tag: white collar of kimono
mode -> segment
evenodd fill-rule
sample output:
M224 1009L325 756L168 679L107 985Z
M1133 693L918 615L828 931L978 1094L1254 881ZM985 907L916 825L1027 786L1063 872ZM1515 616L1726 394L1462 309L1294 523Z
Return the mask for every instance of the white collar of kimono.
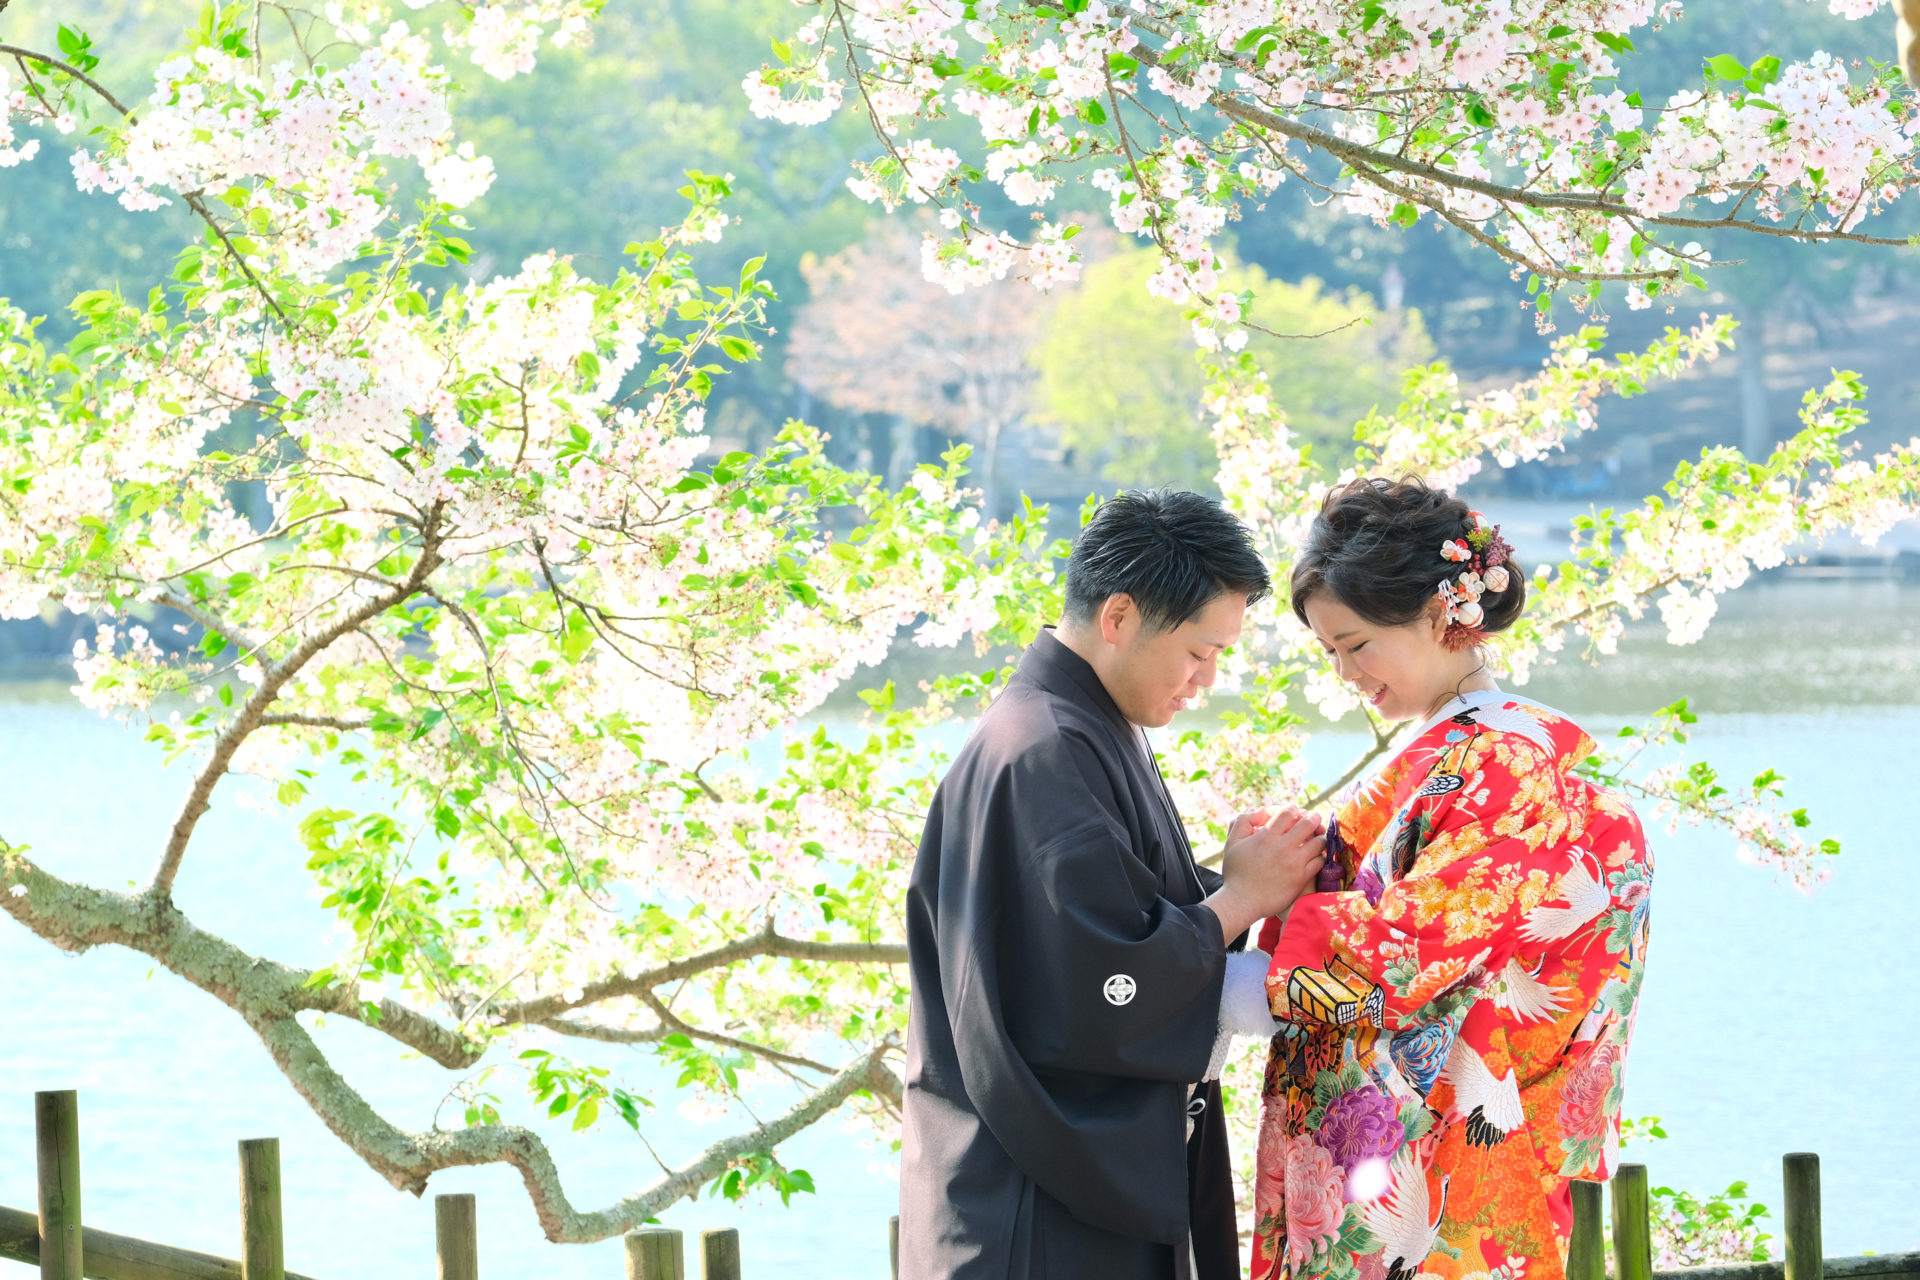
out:
M1475 690L1454 696L1431 716L1422 722L1407 737L1407 742L1416 739L1438 724L1464 711L1507 699L1510 695L1500 690Z
M1566 714L1533 699L1525 699L1516 694L1498 690L1478 690L1456 695L1437 711L1401 739L1402 744L1413 742L1439 723L1464 711L1509 700L1520 701L1562 720L1571 720Z

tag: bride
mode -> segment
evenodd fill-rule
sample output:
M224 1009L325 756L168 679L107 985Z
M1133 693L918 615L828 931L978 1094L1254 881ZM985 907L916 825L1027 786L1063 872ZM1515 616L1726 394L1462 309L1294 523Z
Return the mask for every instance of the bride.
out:
M1498 689L1481 647L1521 615L1527 585L1498 529L1457 499L1418 481L1370 478L1334 489L1315 521L1292 576L1292 608L1325 648L1335 669L1384 720L1419 722L1400 750L1338 800L1329 833L1329 891L1309 894L1265 930L1270 1008L1281 1022L1264 1079L1252 1276L1406 1280L1422 1272L1449 1279L1554 1280L1562 1276L1571 1220L1569 1180L1608 1178L1617 1132L1624 1064L1644 962L1651 865L1639 820L1624 800L1578 774L1594 743L1570 718Z

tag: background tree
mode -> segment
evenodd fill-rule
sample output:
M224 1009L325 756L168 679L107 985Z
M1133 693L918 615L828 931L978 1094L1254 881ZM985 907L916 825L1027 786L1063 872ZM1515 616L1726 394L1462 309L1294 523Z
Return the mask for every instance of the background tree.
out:
M1097 459L1103 476L1121 484L1171 483L1202 490L1213 487L1220 463L1201 406L1207 378L1193 347L1191 325L1177 310L1147 296L1145 284L1158 268L1158 253L1136 247L1089 264L1078 285L1060 292L1033 355L1039 374L1035 419L1059 429L1062 442ZM1430 360L1434 353L1419 312L1403 308L1382 312L1371 298L1352 290L1342 298L1310 276L1297 284L1271 280L1259 266L1242 266L1229 260L1219 286L1260 325L1249 341L1267 371L1270 400L1292 430L1315 447L1324 467L1337 467L1351 450L1354 423L1399 400L1401 370ZM1267 331L1301 336L1275 339Z
M888 476L898 484L913 466L911 427L924 426L975 446L974 476L983 493L983 508L991 519L1007 510L1003 471L1003 443L1029 413L1034 377L1028 356L1047 304L1034 290L1007 282L953 296L924 278L920 237L895 223L864 242L825 259L802 263L811 299L797 312L787 368L795 380L825 401L856 413L881 415L895 422Z

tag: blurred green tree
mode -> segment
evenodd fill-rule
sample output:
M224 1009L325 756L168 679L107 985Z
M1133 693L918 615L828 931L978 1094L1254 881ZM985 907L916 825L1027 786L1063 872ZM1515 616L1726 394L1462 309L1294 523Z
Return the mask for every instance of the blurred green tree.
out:
M1152 248L1129 248L1088 265L1079 287L1062 295L1033 354L1039 376L1033 418L1060 431L1062 443L1089 457L1106 478L1124 484L1174 484L1212 490L1218 458L1199 411L1205 379L1182 311L1148 295L1145 283L1158 265ZM1418 311L1381 309L1358 289L1336 294L1312 276L1295 283L1273 280L1258 266L1232 262L1222 274L1222 292L1255 291L1252 320L1280 334L1325 334L1308 343L1255 334L1252 344L1268 347L1266 366L1275 370L1270 395L1294 430L1330 458L1344 456L1355 424L1377 406L1392 406L1399 401L1400 369L1429 361L1435 352Z

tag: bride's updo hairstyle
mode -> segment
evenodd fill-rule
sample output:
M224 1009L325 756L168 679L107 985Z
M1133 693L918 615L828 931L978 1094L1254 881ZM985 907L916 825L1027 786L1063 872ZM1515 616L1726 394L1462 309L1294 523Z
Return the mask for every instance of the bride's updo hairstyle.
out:
M1395 482L1379 477L1362 478L1332 489L1312 523L1304 550L1291 569L1291 601L1294 614L1305 624L1307 602L1323 591L1375 626L1402 626L1422 619L1446 586L1446 606L1455 620L1447 633L1450 648L1476 643L1511 626L1522 615L1527 579L1496 527L1487 525L1465 502L1412 476Z

